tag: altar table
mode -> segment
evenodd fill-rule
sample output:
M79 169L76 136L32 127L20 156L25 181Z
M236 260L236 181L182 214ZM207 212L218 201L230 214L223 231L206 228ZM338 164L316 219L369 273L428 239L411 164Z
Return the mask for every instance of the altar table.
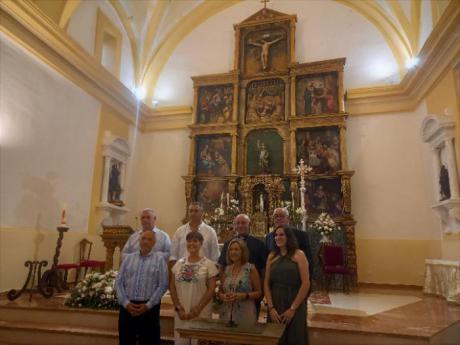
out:
M184 322L182 327L176 329L181 337L211 341L215 341L228 342L240 344L263 345L276 345L283 333L285 325L281 324L268 323L264 324L260 323L254 324L241 324L236 327L228 327L227 322L222 320L201 319Z
M441 260L431 259L427 259L425 262L425 274L424 291L425 293L439 295L445 297L448 302L460 304L460 261Z

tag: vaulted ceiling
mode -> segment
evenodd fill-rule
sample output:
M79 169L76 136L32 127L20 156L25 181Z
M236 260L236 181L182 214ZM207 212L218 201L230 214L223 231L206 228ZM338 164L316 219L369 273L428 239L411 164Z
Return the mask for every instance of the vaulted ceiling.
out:
M398 83L407 71L406 63L417 55L450 1L458 0L385 0L272 0L267 3L267 7L298 16L297 54L300 63L310 59L335 58L337 54L346 55L355 72L350 70L348 86L352 88ZM228 72L233 65L228 60L232 58L232 23L238 22L264 6L259 0L97 0L109 4L117 14L129 40L134 67L134 80L136 85L145 87L149 98L164 99L166 106L185 98L184 103L189 103L189 99L181 94L174 100L164 91L175 87L171 79L181 82L189 79L190 75L223 72ZM34 0L37 5L64 30L85 0ZM213 68L203 68L203 61L210 61L195 51L197 47L213 57ZM224 40L225 48L217 41ZM348 48L343 48L344 42L348 43ZM323 50L333 56L326 56ZM325 35L321 40L316 38Z

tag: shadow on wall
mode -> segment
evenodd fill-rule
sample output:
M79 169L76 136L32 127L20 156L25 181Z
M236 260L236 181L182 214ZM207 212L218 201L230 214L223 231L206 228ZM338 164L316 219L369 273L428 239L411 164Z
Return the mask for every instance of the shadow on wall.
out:
M58 223L60 218L60 206L58 201L54 195L57 176L55 172L48 172L45 179L27 174L22 178L22 182L23 195L15 209L15 224L11 224L15 227L28 228L34 228L37 230L36 243L40 243L39 229L43 229L54 230Z

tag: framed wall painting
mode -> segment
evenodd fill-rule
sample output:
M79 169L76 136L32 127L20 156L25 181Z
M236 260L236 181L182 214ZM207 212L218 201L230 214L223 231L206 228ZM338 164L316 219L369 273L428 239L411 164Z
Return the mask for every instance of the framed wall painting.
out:
M210 177L227 176L231 175L232 158L231 155L232 148L231 135L218 135L205 135L196 137L196 160L195 164L197 176L208 176Z
M212 85L200 86L198 92L197 117L197 124L207 124L226 123L232 121L234 92L234 88L232 84L226 84L224 85Z
M246 115L245 119L246 123L263 123L271 121L279 121L284 119L285 107L285 84L283 80L276 78L278 79L257 80L250 82L246 89Z
M296 158L298 163L302 158L306 164L312 167L312 174L321 174L334 173L341 169L340 135L340 129L336 126L329 126L327 127L315 127L298 129L296 133Z
M276 130L270 129L265 130L260 130L254 131L248 134L246 144L246 166L247 174L252 175L283 174L283 163L284 159L283 148L283 140Z
M296 81L296 115L312 115L332 113L338 113L339 109L338 90L338 72L334 71L330 72L311 74L297 76Z
M200 180L195 182L195 189L196 191L195 200L199 201L203 206L204 211L210 214L213 214L215 209L219 207L223 201L223 198L225 198L228 191L228 185L227 181L221 180Z
M341 182L339 177L330 179L306 180L305 204L307 209L308 216L316 217L324 211L333 217L338 217L342 216L343 210L343 198L341 188Z

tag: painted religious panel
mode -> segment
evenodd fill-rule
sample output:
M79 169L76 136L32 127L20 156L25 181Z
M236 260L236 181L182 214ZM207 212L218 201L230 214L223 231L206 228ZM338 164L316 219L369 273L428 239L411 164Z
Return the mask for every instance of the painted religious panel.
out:
M195 191L196 189L196 200L202 203L204 211L209 214L214 214L214 210L219 207L223 203L228 191L228 186L227 181L217 180L208 180L204 181L197 181Z
M256 74L271 71L281 71L287 69L288 61L288 36L286 32L288 30L284 27L275 25L273 26L269 26L265 29L249 32L244 39L244 74Z
M247 151L246 154L247 174L252 175L283 174L283 162L284 158L283 153L283 142L281 137L276 130L258 130L250 133L247 137L246 147Z
M196 176L226 176L231 175L231 166L232 164L231 159L232 144L230 135L206 135L204 136L196 136Z
M333 217L338 217L342 216L343 210L343 198L341 190L341 182L339 177L331 179L307 180L306 183L305 202L307 210L309 216L318 216L321 212L326 212Z
M210 124L230 122L232 118L233 108L234 89L232 84L228 84L224 85L217 85L203 86L199 87L198 95L197 116L197 120L199 124Z
M339 108L338 99L338 72L328 72L326 73L322 73L299 76L296 79L296 115L311 115L318 114L337 113Z
M285 85L283 80L279 79L268 79L266 80L256 80L248 84L246 95L246 123L263 123L273 121L279 121L284 119L285 99Z
M340 136L339 128L335 126L330 126L328 127L316 127L299 129L296 134L296 144L297 162L299 162L302 158L306 164L312 167L312 174L323 174L334 173L341 169Z

